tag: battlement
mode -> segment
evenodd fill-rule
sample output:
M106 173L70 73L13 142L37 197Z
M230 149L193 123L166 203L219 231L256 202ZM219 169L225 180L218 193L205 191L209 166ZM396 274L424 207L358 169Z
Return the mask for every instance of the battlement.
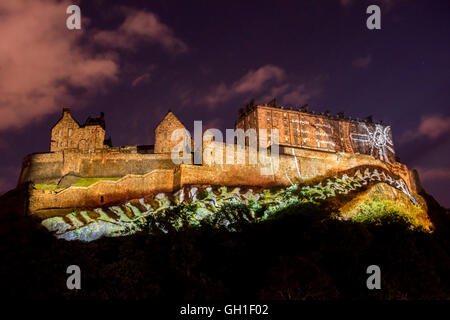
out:
M278 105L276 99L274 99L268 103L262 104L256 104L253 98L249 103L247 103L244 107L239 109L239 119L244 117L259 107L266 107L273 108L281 110L299 112L308 114L313 115L319 117L325 117L329 119L343 121L372 123L384 125L382 121L374 121L372 115L368 116L364 119L354 118L346 116L344 112L339 112L335 115L331 114L329 110L322 112L316 112L312 110L309 110L309 105L307 104L303 105L299 107L288 106L284 106Z

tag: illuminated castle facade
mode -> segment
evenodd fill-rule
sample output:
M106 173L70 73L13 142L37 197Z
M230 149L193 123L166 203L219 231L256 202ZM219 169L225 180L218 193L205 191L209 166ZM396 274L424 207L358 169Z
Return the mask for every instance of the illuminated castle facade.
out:
M268 142L271 143L273 129L278 129L278 138L279 144L296 148L301 148L326 152L340 152L366 154L387 162L396 162L392 136L390 127L379 123L374 123L371 117L361 120L347 118L341 113L333 117L328 112L322 113L308 112L307 106L297 109L289 109L281 107L276 107L276 101L270 103L263 105L256 105L251 102L239 111L239 118L236 124L236 128L246 129L255 129L258 134L260 129L266 130Z

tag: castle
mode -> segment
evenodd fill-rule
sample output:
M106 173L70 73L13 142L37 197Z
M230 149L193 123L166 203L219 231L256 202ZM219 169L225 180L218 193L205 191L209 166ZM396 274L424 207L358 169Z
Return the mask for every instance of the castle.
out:
M278 108L275 101L265 105L256 105L252 101L239 111L239 118L235 125L235 129L255 129L257 133L262 129L267 131L267 142L271 145L271 134L275 128L279 131L279 144L285 146L329 152L341 152L367 154L388 162L395 162L395 155L390 127L373 123L372 117L368 117L365 121L355 121L344 117L343 112L334 117L327 112L319 114L308 112L308 107L304 106L298 110ZM105 140L105 125L104 116L102 112L99 118L88 118L84 125L80 125L71 115L69 108L64 108L62 117L52 129L51 134L50 152L55 152L72 149L77 149L81 152L93 152L97 150L112 147L110 139ZM175 129L187 129L172 112L168 113L155 129L155 136L154 153L170 153L180 141L171 141L170 137Z
M252 101L239 111L239 116L234 129L247 129L265 130L268 145L273 144L272 131L278 129L279 166L269 174L261 174L259 163L251 164L248 160L251 154L256 152L259 159L260 151L246 147L241 150L235 145L231 146L235 156L242 155L246 163L234 164L216 163L207 158L212 157L214 148L225 148L227 144L219 141L210 141L202 146L203 160L202 164L175 164L171 157L172 150L181 140L171 141L172 133L178 129L187 129L170 110L155 129L155 144L148 146L113 147L110 139L105 139L105 124L103 112L99 118L88 118L82 126L71 115L69 109L64 107L62 117L51 130L50 152L27 155L23 162L19 185L29 183L34 187L30 188L29 211L33 213L84 207L98 207L129 199L135 199L160 192L174 192L186 185L211 185L263 187L288 186L294 183L301 183L318 177L332 176L342 171L365 166L377 167L400 179L411 194L416 194L418 188L415 175L403 164L399 163L395 155L390 127L373 121L371 117L364 120L346 118L342 113L332 117L329 112L321 113L308 112L307 106L297 109L277 107L275 99L268 104L256 104ZM93 179L94 184L78 186L74 183L80 179ZM55 188L39 188L38 185L51 185Z
M292 109L276 108L276 99L265 105L255 105L253 100L239 111L239 119L235 126L245 130L252 128L267 130L267 137L269 144L271 140L271 133L274 129L278 129L279 135L279 145L328 152L339 152L367 154L388 162L395 162L395 155L390 127L373 123L371 115L364 121L346 118L342 112L334 117L328 112L317 114L313 112L308 112L308 106L306 105L297 110Z

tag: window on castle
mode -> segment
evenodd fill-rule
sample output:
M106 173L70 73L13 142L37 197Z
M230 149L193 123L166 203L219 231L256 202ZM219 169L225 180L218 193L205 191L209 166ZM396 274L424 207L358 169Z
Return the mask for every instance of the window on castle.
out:
M68 147L70 147L72 143L70 142L73 142L69 140L68 143Z
M165 141L167 138L167 134L165 131L163 135L164 139Z
M58 141L58 142L57 146L60 147L62 147L62 145L61 141Z
M69 128L68 133L69 137L72 136L72 130L73 129Z
M62 129L60 129L58 133L58 136L61 137L62 135Z

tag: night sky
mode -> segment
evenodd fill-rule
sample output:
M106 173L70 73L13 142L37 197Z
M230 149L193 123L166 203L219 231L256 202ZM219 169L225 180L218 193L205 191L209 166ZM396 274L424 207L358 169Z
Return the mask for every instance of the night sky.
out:
M74 118L83 123L89 115L98 116L101 111L105 112L107 135L111 135L114 146L153 144L153 129L169 109L191 130L194 120L203 120L204 127L233 128L240 108L252 98L263 104L276 97L280 105L298 107L306 103L315 111L345 112L348 116L363 118L369 115L392 126L396 155L410 168L417 168L424 186L443 206L450 207L450 66L450 1L387 1L339 0L315 1L49 1L2 0L0 4L0 185L0 194L16 186L23 156L35 152L45 152L49 150L51 128L61 116L63 107L71 107ZM68 30L66 26L66 9L72 3L81 7L82 22L81 30ZM381 9L381 30L368 30L366 26L366 7L377 3Z

